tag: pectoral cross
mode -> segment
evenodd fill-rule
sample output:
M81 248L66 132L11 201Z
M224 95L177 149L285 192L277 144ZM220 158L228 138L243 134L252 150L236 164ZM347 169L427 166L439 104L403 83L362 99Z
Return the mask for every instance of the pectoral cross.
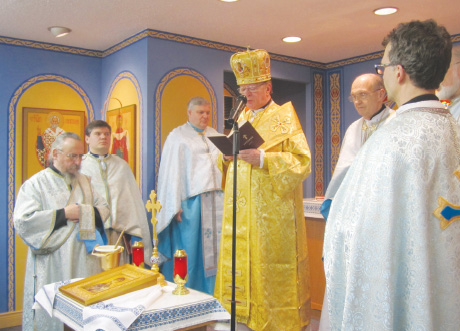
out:
M156 217L157 212L161 211L162 206L160 202L156 200L157 193L156 195L156 193L153 189L150 194L150 200L147 201L145 206L148 212L152 212L151 222L153 227L153 236L154 244L156 247L158 241L157 234L156 226L158 222L158 221Z
M441 220L441 228L444 230L451 224L455 221L460 220L460 205L455 205L449 202L442 197L438 197L438 206L433 213L437 218ZM454 173L459 180L460 178L460 170L456 170Z

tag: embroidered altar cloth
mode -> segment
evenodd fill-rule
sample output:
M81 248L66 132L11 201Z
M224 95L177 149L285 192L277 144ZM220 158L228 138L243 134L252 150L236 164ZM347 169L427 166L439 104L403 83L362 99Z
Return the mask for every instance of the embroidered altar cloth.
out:
M175 330L218 320L221 321L230 320L230 315L214 297L204 293L190 289L190 294L186 295L174 295L171 293L176 284L168 282L168 286L164 287L160 295L140 315L131 325L127 330L147 330L164 331ZM46 298L50 297L49 292L49 288L55 288L54 301L52 305L52 316L58 319L73 329L84 331L83 309L86 307L60 293L57 286L48 287L48 294L40 296L37 293L36 300L44 309L49 303ZM116 298L120 302L128 302L133 300L129 297L137 292L133 292ZM140 291L147 291L156 287L153 286ZM46 288L42 288L39 292L44 292Z

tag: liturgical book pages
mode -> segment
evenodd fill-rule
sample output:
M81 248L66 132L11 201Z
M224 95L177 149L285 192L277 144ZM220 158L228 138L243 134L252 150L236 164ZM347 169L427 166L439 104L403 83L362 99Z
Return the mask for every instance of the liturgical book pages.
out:
M244 121L239 124L240 150L257 148L263 144L264 142L263 138L259 135L255 128L252 126L250 122ZM233 130L228 136L221 134L217 134L209 135L208 137L215 146L225 155L233 155Z

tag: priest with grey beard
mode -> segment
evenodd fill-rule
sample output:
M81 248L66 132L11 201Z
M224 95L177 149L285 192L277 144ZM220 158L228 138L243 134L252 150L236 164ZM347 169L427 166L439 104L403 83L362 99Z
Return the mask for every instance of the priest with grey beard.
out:
M67 132L58 136L52 145L50 155L50 166L34 175L21 186L16 200L13 217L15 230L28 247L28 251L24 289L23 316L23 330L63 330L63 324L56 319L51 318L43 309L33 310L34 295L46 284L93 275L102 271L96 257L91 255L92 248L97 244L104 244L106 240L102 224L111 213L106 201L95 192L88 177L79 173L83 152L83 144L79 136L74 133Z

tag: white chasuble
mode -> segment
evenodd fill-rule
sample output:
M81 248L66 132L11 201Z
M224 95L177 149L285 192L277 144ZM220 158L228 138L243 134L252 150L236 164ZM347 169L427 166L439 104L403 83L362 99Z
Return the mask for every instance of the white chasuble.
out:
M84 242L76 239L80 229L80 224L68 221L66 225L54 231L56 211L72 203L78 203L81 207L81 222L86 225L85 234L80 237L89 236L89 227L94 228L94 211L93 206L97 208L103 221L109 216L110 212L104 199L91 189L88 178L83 175L78 174L69 186L63 177L52 170L48 168L34 175L21 186L16 200L14 212L14 227L16 232L28 246L28 252L24 285L23 320L23 330L62 330L62 323L48 316L46 312L40 309L33 311L34 295L43 286L50 283L82 277L86 277L102 271L99 259L87 253Z
M144 262L149 265L151 264L150 259L152 252L152 239L150 234L149 225L147 218L147 212L135 178L127 162L115 155L108 155L99 159L89 153L84 156L81 165L81 172L91 177L91 182L96 191L105 198L111 208L111 216L105 223L105 228L107 232L109 244L115 244L121 232L125 229L125 234L141 238L144 246ZM120 264L129 263L128 251L125 249L120 259Z
M332 176L331 180L328 185L325 195L325 199L332 199L337 191L350 166L361 148L369 137L377 130L382 127L392 119L395 111L387 107L386 108L369 120L361 118L352 123L347 129L344 136L340 151L339 157Z
M459 131L453 118L438 101L424 101L404 105L398 109L393 120L373 134L359 152L335 196L326 226L323 256L325 269L330 325L332 330L458 330L460 323L460 222L451 221L445 228L441 219L435 215L441 197L453 204L460 205L460 181L455 172L460 166Z
M217 133L213 128L207 127L203 132L199 132L192 127L189 122L172 130L168 136L163 147L158 180L157 199L162 204L162 208L158 215L158 233L164 231L172 222L176 222L173 218L181 209L181 204L188 200L200 195L201 204L200 209L201 220L197 220L194 226L201 227L202 249L202 256L191 256L187 257L191 263L198 266L203 264L204 274L200 276L201 270L197 271L196 275L189 275L189 277L201 277L196 283L213 282L197 289L205 292L205 288L214 288L214 278L207 280L209 276L215 276L217 267L218 251L220 243L223 203L223 192L221 188L222 176L217 166L216 161L219 151L206 136ZM197 240L197 238L186 238L185 228L193 225L179 223L176 230L184 240ZM159 242L160 249L164 251L170 250ZM171 236L171 247L175 245ZM188 215L184 215L186 220Z
M460 123L460 96L458 96L458 97L452 100L451 103L448 108L455 120L459 123Z

